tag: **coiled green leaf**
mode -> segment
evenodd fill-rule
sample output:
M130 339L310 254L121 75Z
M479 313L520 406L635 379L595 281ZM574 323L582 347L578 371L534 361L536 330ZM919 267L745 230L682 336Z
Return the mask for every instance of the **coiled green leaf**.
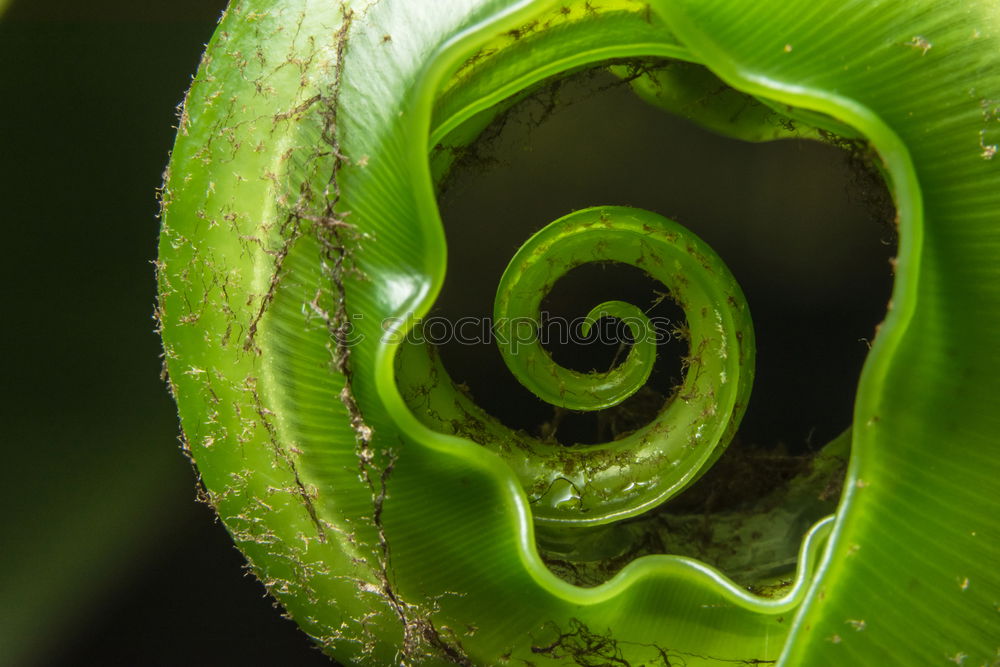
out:
M995 335L1000 319L1000 74L997 7L988 2L848 2L447 0L336 3L325 0L234 1L212 40L184 108L164 193L159 281L164 350L187 441L209 498L258 575L305 631L342 662L496 664L886 664L989 663L995 659L1000 595L997 500L1000 363ZM498 288L497 319L531 318L556 278L586 258L632 262L658 279L686 309L690 335L688 379L650 425L607 445L564 448L520 437L481 410L452 382L431 348L407 338L442 288L446 245L433 187L453 166L448 153L428 157L434 145L464 146L536 83L584 68L656 57L697 63L739 91L822 133L865 137L879 154L899 211L900 245L893 301L859 382L847 483L836 516L816 522L801 541L793 584L771 596L757 596L697 559L665 554L637 558L597 587L575 586L549 571L538 547L584 563L621 551L638 530L627 522L691 483L719 456L740 421L753 373L752 328L739 288L710 248L654 213L604 207L574 213L529 239ZM637 390L655 350L643 342L650 325L636 306L612 301L589 313L627 320L635 343L622 365L598 375L560 369L538 345L506 349L507 362L522 383L554 404L576 409L606 408ZM752 113L730 124L721 107L692 112L692 118L733 136L761 140L785 136ZM638 92L667 109L684 107L690 78L635 81Z

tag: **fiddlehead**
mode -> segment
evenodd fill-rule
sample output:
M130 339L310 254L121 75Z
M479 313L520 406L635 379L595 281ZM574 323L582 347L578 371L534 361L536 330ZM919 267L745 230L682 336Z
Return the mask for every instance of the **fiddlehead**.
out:
M965 238L998 208L989 188L962 199L958 172L982 186L995 184L993 90L998 80L981 63L995 62L995 20L984 5L963 13L874 2L871 8L814 5L811 11L833 17L823 25L852 25L864 39L850 40L842 29L819 30L772 6L738 2L534 2L457 0L438 4L250 0L234 3L215 38L187 103L166 189L159 275L165 354L188 442L213 504L268 587L317 641L341 660L382 664L397 662L604 664L793 660L837 663L846 621L855 621L848 659L885 661L888 646L914 661L926 650L944 656L946 642L930 631L918 642L901 642L903 624L877 625L857 600L890 619L889 603L872 599L878 578L917 576L936 585L919 596L967 617L971 607L984 614L997 579L981 567L985 548L969 537L996 531L996 519L985 511L967 513L969 526L950 528L939 506L955 511L981 498L958 480L996 468L981 452L935 481L946 501L901 482L890 470L925 476L932 452L925 431L946 442L948 424L915 412L946 383L938 371L958 355L968 381L990 388L993 365L939 346L945 332L976 330L967 300L948 301L994 268ZM776 598L757 597L698 561L661 554L633 561L605 584L585 590L558 579L544 566L533 540L546 518L529 500L544 498L499 441L471 436L490 420L478 416L449 386L433 356L405 342L411 321L426 314L442 284L444 244L433 188L452 164L447 152L428 159L429 146L465 146L524 91L545 78L610 60L666 57L704 64L730 84L824 130L849 126L874 142L893 188L903 228L895 303L862 381L853 432L858 447L835 531L829 519L813 525L802 545L794 586ZM931 104L908 105L909 58L934 57L944 49L959 77L931 69L950 96L975 101L946 136L952 142L974 129L976 151L936 163L948 150L925 142L933 129L952 128L947 100L921 83ZM894 567L887 558L898 551L867 541L882 529L871 520L881 512L891 519L885 537L932 554L931 562ZM989 423L975 399L955 407L970 441L991 445ZM693 468L628 507L596 510L600 521L656 501L665 487L688 483L714 454L699 452ZM726 370L715 399L734 410L721 418L723 437L738 416L741 387ZM961 558L915 531L916 511L965 548ZM986 633L955 630L965 643L955 653L985 659L993 648ZM916 383L905 375L929 349L932 372ZM421 413L419 404L440 398L455 414ZM936 254L922 251L925 229L934 229ZM556 515L573 511L553 495L547 504ZM995 305L997 296L981 286L974 298ZM956 211L956 225L937 224L948 210ZM988 339L974 333L975 349L988 349ZM732 131L735 136L761 135L752 127ZM927 603L918 621L931 627ZM960 576L950 598L943 585Z
M570 448L512 432L477 408L464 394L441 383L422 393L408 387L416 361L409 354L397 365L404 395L410 392L413 411L430 427L453 433L457 415L464 416L460 431L499 454L516 472L529 497L536 525L593 525L640 514L679 492L719 456L737 428L752 386L754 358L753 333L747 306L739 286L717 255L693 234L676 223L646 211L616 207L598 207L578 211L557 220L531 237L512 259L499 284L494 309L496 339L505 363L523 385L549 404L574 410L597 410L613 407L636 392L647 381L656 357L656 332L641 308L614 300L595 305L584 319L582 333L586 336L597 319L612 316L628 327L633 343L623 362L605 373L584 373L558 366L542 345L540 301L569 270L590 262L617 262L641 267L660 282L687 314L690 353L686 359L686 377L650 424L604 445L580 445ZM419 370L412 375L415 382L426 373ZM444 369L436 365L434 375L444 376Z

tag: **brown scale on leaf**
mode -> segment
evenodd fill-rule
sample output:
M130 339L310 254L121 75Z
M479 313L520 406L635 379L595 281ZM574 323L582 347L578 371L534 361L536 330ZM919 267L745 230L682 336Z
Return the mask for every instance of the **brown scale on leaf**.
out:
M555 639L542 643L533 643L530 650L533 654L542 655L559 660L564 664L580 667L684 667L690 658L733 665L759 665L772 664L777 661L754 658L745 659L717 657L673 650L660 645L626 641L615 638L610 630L602 634L591 630L586 623L576 618L570 618L566 631L554 622L547 624L548 632L555 632ZM631 658L625 658L626 650Z
M456 185L463 173L484 173L502 163L496 156L498 146L506 131L515 124L528 133L545 122L554 114L585 98L565 94L566 84L590 81L591 85L586 87L588 97L628 85L633 81L665 66L664 61L656 60L611 59L604 64L562 77L548 79L518 94L518 99L497 115L472 143L466 146L439 144L432 151L432 161L442 152L452 153L452 158L448 167L435 185L439 198L446 197L449 190ZM456 77L471 76L477 64L495 55L495 51L486 50L473 55L460 69ZM605 67L622 66L627 70L625 76L608 78ZM588 4L588 12L597 11Z
M429 655L437 655L454 664L471 666L471 662L465 655L460 642L446 637L430 620L433 610L406 601L398 594L392 582L390 546L382 520L388 481L396 464L396 455L391 451L382 451L380 457L373 449L374 429L368 424L354 395L349 343L350 323L344 274L349 270L349 243L356 244L358 240L353 227L345 221L346 214L337 211L342 198L338 177L341 170L349 161L342 151L337 132L343 69L353 12L345 8L343 22L335 38L337 45L337 67L331 94L323 99L323 141L329 146L333 161L333 168L322 198L325 203L322 213L310 220L324 255L323 270L333 289L335 302L332 312L328 312L325 319L333 344L333 366L344 378L344 385L338 397L347 411L355 436L360 478L372 494L372 522L378 538L378 557L374 567L379 595L390 607L403 628L403 643L399 656L400 664L412 664Z
M245 388L251 395L254 407L261 424L266 430L277 462L283 464L292 474L299 496L311 519L316 529L320 542L326 542L325 529L317 514L313 500L313 493L308 490L302 481L295 461L291 453L280 443L276 429L271 420L272 412L263 406L257 387L257 379L253 377L247 377L245 381Z
M849 199L862 205L873 221L885 229L888 237L883 242L888 245L895 243L898 232L898 217L894 201L880 170L884 163L870 143L862 139L848 139L820 129L821 138L827 143L843 150L846 157L847 166L851 174L848 192Z

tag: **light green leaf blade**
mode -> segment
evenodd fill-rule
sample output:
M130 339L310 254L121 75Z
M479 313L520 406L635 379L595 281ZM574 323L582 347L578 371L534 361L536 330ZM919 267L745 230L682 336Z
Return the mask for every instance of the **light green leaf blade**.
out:
M984 95L955 116L950 101L997 85L995 70L977 66L995 59L994 16L982 8L983 28L974 28L975 13L924 12L888 3L852 6L835 30L814 20L823 14L727 3L565 3L456 0L431 6L386 2L337 7L307 0L247 1L232 6L212 43L189 97L166 188L160 270L161 316L171 380L190 447L214 505L267 586L308 632L341 660L381 664L397 660L490 664L502 658L557 664L569 658L700 663L777 659L785 643L789 615L805 601L784 659L791 661L882 658L906 630L901 616L878 629L863 615L894 618L877 580L910 576L936 587L913 605L924 620L934 608L951 609L950 628L902 650L951 652L944 639L963 638L965 655L985 656L987 635L958 629L996 591L996 580L984 568L996 546L995 493L974 490L992 479L995 417L961 386L996 387L987 333L975 321L1000 314L995 272L996 163L990 161L996 110ZM803 545L796 587L782 600L758 599L697 561L664 555L637 560L604 585L585 590L556 578L539 559L526 491L497 454L463 437L428 429L408 407L396 364L398 324L427 313L444 279L445 242L432 187L451 165L445 157L431 165L427 154L438 141L466 144L511 99L548 76L608 59L671 56L703 63L738 90L826 115L859 129L882 152L897 199L903 229L895 301L862 379L854 431L858 446L843 507L817 584L811 574L831 524L818 523ZM971 28L984 46L955 46L952 59L908 80L904 73ZM890 561L910 543L922 556L895 570ZM967 456L956 463L933 443L955 442ZM928 408L942 386L951 388L947 412ZM977 141L969 156L952 148L967 133ZM971 342L961 353L951 342L958 336ZM968 73L942 85L947 70ZM923 37L939 28L940 43Z

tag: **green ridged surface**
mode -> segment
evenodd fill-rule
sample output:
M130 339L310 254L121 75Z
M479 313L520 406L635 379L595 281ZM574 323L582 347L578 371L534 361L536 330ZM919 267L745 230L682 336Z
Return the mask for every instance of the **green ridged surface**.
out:
M187 100L166 184L159 270L164 348L186 438L210 499L257 573L297 622L340 661L360 663L703 664L780 659L785 664L988 664L996 658L998 627L997 410L1000 364L995 332L1000 328L1000 163L990 148L1000 141L1000 80L997 8L989 3L864 3L634 2L565 3L470 0L338 4L321 0L234 1L211 43ZM554 576L539 557L529 496L504 458L463 435L430 429L407 402L410 364L383 323L426 315L443 283L446 245L431 181L449 169L428 159L438 140L468 143L494 114L490 107L547 77L605 61L614 58L673 57L705 65L734 88L776 104L824 114L866 135L883 158L900 213L900 249L893 303L866 365L856 401L851 467L837 519L818 522L803 542L795 585L780 599L757 597L695 559L664 555L639 558L603 585L581 589Z

